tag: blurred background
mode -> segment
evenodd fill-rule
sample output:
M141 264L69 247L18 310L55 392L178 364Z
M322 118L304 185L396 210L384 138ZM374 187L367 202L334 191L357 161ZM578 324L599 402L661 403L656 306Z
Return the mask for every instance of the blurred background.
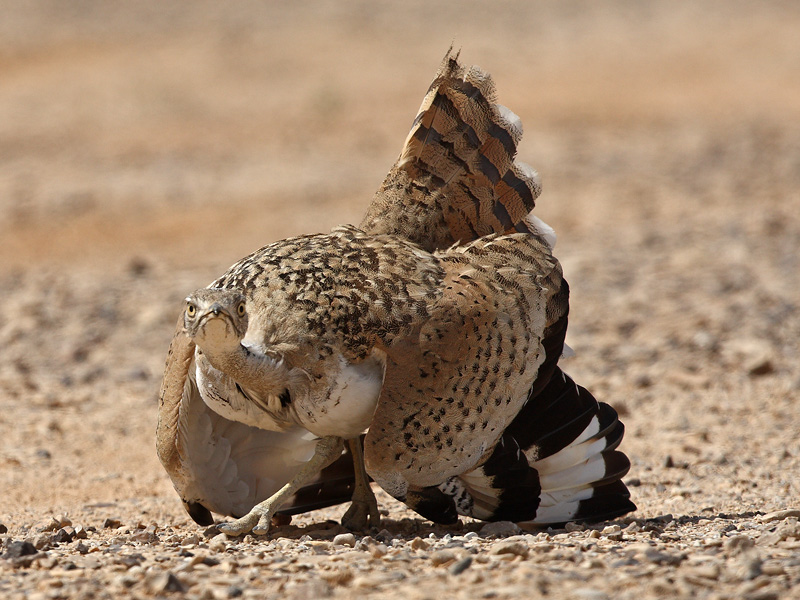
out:
M157 392L164 358L183 296L213 280L238 258L275 239L357 222L398 153L420 102L448 47L461 48L461 61L487 69L496 81L499 100L521 116L526 129L519 156L541 172L544 189L536 212L560 234L557 251L574 292L570 343L579 353L567 369L625 416L641 514L763 505L800 492L787 474L798 467L797 404L800 385L800 42L800 4L793 2L562 1L422 2L325 1L269 2L54 0L0 0L0 425L0 517L19 521L44 510L78 512L107 502L177 517L182 511L152 451ZM703 478L735 488L715 495ZM692 469L664 471L668 464L692 464Z

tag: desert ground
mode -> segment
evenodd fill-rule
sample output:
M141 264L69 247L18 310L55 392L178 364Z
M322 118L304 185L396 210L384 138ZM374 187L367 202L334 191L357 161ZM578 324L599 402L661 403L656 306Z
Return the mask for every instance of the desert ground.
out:
M134 598L573 598L579 600L674 598L800 598L800 48L800 5L793 2L421 2L139 2L0 0L0 597L11 599ZM470 522L448 528L432 525L381 493L382 526L351 535L338 524L344 506L301 515L267 535L227 539L190 521L154 452L154 428L164 359L183 296L213 280L240 257L273 240L357 222L399 151L425 91L449 45L494 75L500 100L521 117L526 129L519 156L540 171L544 190L535 212L559 233L556 251L572 289L569 344L577 354L563 365L577 381L617 408L627 428L622 448L632 460L628 482L639 511L613 522L554 530Z

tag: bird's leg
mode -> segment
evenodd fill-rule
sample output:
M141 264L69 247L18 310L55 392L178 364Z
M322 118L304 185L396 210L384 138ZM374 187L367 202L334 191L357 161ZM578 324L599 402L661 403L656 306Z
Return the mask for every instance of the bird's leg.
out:
M353 459L355 475L355 485L351 504L342 518L342 525L349 529L359 531L365 530L367 526L376 527L380 524L380 515L376 498L370 485L368 476L366 472L361 437L347 440Z
M313 456L292 479L292 480L269 498L253 507L248 514L243 517L230 522L222 523L217 526L218 530L226 534L234 536L242 535L251 531L256 534L264 534L269 530L271 519L275 512L312 477L340 457L343 449L343 439L335 436L325 436L318 441Z

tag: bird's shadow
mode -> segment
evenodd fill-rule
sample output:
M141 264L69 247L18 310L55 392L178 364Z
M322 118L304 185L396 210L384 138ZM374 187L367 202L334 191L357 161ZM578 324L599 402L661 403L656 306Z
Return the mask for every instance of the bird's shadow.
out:
M634 524L641 530L662 533L673 525L678 526L693 524L698 524L702 521L729 521L733 529L737 520L754 518L764 514L760 511L747 511L739 513L709 512L706 514L680 515L666 514L648 518L629 516L609 521L576 525L550 526L520 524L518 530L511 525L494 533L482 532L487 522L464 519L452 525L440 525L424 519L410 518L395 519L387 517L382 517L380 526L363 531L351 531L336 521L330 519L301 525L287 524L276 526L266 535L252 537L265 540L286 539L300 540L305 537L315 541L331 541L339 534L353 533L356 539L369 537L378 542L387 542L393 540L410 541L417 537L428 537L432 535L438 538L448 535L464 535L470 532L478 533L483 537L493 536L504 537L519 533L542 533L553 535L576 531L602 530L611 525L619 525L622 530ZM220 532L213 526L205 530L206 537L212 537Z

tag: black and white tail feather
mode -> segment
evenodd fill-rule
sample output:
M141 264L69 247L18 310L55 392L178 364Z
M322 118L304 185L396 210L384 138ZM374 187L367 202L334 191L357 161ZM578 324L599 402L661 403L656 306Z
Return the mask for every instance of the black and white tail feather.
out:
M616 450L624 435L624 427L613 408L607 404L596 401L590 393L557 368L547 386L536 397L532 397L505 433L486 462L479 468L461 477L461 496L456 503L460 513L484 520L530 521L541 524L559 524L571 521L597 521L611 519L636 509L621 478L629 471L630 462L624 454Z

